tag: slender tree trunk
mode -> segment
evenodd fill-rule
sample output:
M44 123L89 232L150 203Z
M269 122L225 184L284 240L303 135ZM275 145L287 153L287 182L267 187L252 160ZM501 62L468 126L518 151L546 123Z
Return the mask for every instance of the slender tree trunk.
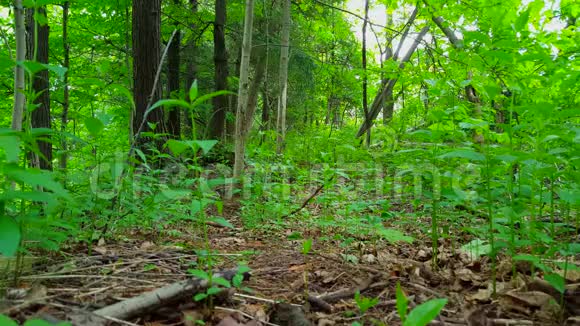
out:
M34 92L38 95L33 103L38 106L32 111L31 118L31 128L51 128L50 109L49 72L46 68L34 74L33 87ZM28 47L27 52L29 60L33 60L44 64L48 64L49 54L49 27L47 24L41 25L35 21L35 9L27 9L27 25L28 33L31 37L28 40ZM52 170L52 143L50 141L37 141L39 149L40 157L33 153L32 165L45 170ZM36 9L38 15L43 16L46 22L46 7L41 7Z
M368 87L367 64L367 57L366 34L368 22L369 0L365 0L364 5L364 12L365 18L362 29L362 58L363 80L363 111L366 119L368 119L368 114L367 91ZM367 148L371 143L371 131L370 127L366 134L366 142Z
M14 92L14 103L11 126L13 130L19 131L22 130L22 125L25 103L25 75L24 68L20 65L16 65L14 75L15 73ZM25 15L22 0L14 0L14 20L15 28L16 50L16 62L23 62L26 58L26 38Z
M291 23L290 6L290 0L282 0L283 9L282 7L283 17L281 35L281 44L280 67L279 78L280 76L280 96L278 104L277 127L277 147L276 151L278 154L282 153L285 145L286 123L287 96L288 86L288 77L289 45L290 27Z
M161 87L155 85L156 74L160 61L160 21L161 0L133 0L132 22L133 36L133 80L134 88L133 95L136 109L133 124L134 137L138 137L139 128L143 125L141 132L146 131L151 131L149 124L156 124L155 133L161 133L165 132L165 128L162 108L157 108L148 114L146 123L142 123L149 103L154 103L161 97ZM146 139L139 138L137 145L141 150L145 150ZM159 141L156 145L159 149L161 145ZM149 99L150 94L153 94L153 98Z
M175 25L176 32L168 50L168 98L175 98L180 89L180 60L181 32L177 23ZM169 109L168 120L168 131L175 139L179 139L181 134L181 107L173 107ZM174 0L174 4L178 7L181 3L181 0Z
M258 95L265 73L266 63L265 65L266 60L264 59L265 53L263 47L260 47L257 54L257 59L255 65L254 79L253 77L249 90L247 109L246 109L244 125L245 126L244 133L247 136L251 130L253 123L254 115L257 107Z
M215 91L228 89L227 79L228 77L228 67L227 52L225 40L225 35L226 13L227 11L226 0L215 0L214 44L215 83ZM213 112L210 121L210 137L216 139L223 139L224 135L226 120L226 116L228 105L228 95L223 95L213 98Z
M70 54L70 45L68 39L68 25L70 1L65 1L63 5L63 35L64 67L66 70L64 76L63 105L63 110L61 120L61 132L64 136L67 128L69 109L70 105L69 82ZM61 158L60 156L59 166L62 171L66 171L68 155L68 145L65 137L61 136Z
M392 95L394 88L398 78L394 78L389 80L383 89L378 93L373 101L368 117L366 118L356 134L356 138L362 136L367 130L371 128L374 122L373 120L377 117L381 109L381 103L387 98ZM421 30L406 54L400 61L399 65L399 69L403 69L406 62L408 62L423 38L429 30L429 26L424 26Z
M249 69L252 45L253 16L254 14L254 0L246 0L244 28L240 73L239 83L238 98L236 113L235 138L235 151L234 174L234 178L239 178L243 172L245 156L245 138L244 131L245 113L247 105L249 88Z
M187 63L186 65L185 88L185 93L188 100L189 100L189 90L191 86L196 79L197 75L197 68L196 61L197 49L197 45L195 39L192 39L187 46L186 54L185 54ZM183 134L191 135L191 131L193 126L194 121L192 120L190 112L184 112L185 121L186 121L185 125L188 130ZM198 4L198 0L189 0L189 4L192 16L197 16ZM190 30L196 30L197 26L193 21L190 25Z

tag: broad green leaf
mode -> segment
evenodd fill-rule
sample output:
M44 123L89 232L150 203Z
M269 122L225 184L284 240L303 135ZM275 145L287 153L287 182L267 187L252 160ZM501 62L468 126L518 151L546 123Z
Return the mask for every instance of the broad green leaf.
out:
M197 98L198 94L198 82L196 79L192 84L189 90L189 101L192 102Z
M216 278L212 278L212 284L220 285L224 287L229 288L231 287L231 285L229 281L222 277L214 277Z
M412 243L414 240L414 238L409 236L404 235L401 231L394 229L393 229L381 227L379 228L381 229L377 230L377 234L383 239L389 242L393 243L402 241L403 242Z
M97 138L104 128L105 127L102 121L96 118L92 117L89 117L84 120L87 129L91 135L92 137Z
M216 97L224 95L236 95L236 94L230 91L222 90L220 90L215 92L201 96L193 101L190 108L194 108L198 106L206 101L215 97Z
M52 191L57 195L64 198L69 198L68 192L64 189L60 183L55 181L50 173L46 171L42 171L37 169L28 169L24 170L20 168L16 167L7 167L4 171L7 176L16 181L22 182L30 186L37 187L42 187L48 190Z
M19 225L11 218L6 216L0 216L0 253L4 256L9 257L13 257L16 253L19 247L20 243L21 234Z
M203 300L209 296L205 293L199 293L194 296L194 301L198 302L199 301Z
M528 9L523 12L519 14L514 24L514 27L515 31L520 32L526 30L527 30L527 25L530 15L530 9Z
M36 319L31 319L33 320L29 320L24 323L24 326L68 326L72 325L71 323L63 322L55 324L54 323L50 323L44 320ZM0 325L4 325L5 324L1 324L0 322Z
M462 246L461 246L460 250L468 255L474 259L479 259L481 256L490 254L492 250L491 245L484 241L480 239L475 239L470 242Z
M0 325L5 326L19 326L19 324L8 317L2 314L0 314Z
M191 148L189 144L186 142L180 140L170 139L166 142L167 146L176 157L181 155L182 154L187 150Z
M223 291L221 290L223 289L221 289L217 287L210 287L206 292L208 296L215 295Z
M205 155L219 142L216 140L196 140L192 142L194 143L202 149L204 155Z
M205 280L209 280L210 277L208 273L202 270L194 269L189 269L188 272L191 275L198 278Z
M207 220L209 221L218 224L224 227L231 228L236 228L231 223L224 218L222 217L214 217Z
M561 275L554 273L549 273L544 276L545 280L557 290L561 293L564 293L566 289L566 281Z
M47 64L43 64L45 68L54 73L61 79L63 79L65 74L67 70L67 68L60 66L53 65Z
M447 303L447 299L434 299L421 304L413 309L408 315L402 326L422 326L426 325L434 319L435 319L440 312Z
M174 107L176 106L185 108L189 108L190 104L185 101L176 99L163 99L158 101L149 108L146 113L147 114L154 110L154 109L158 108L162 106L167 107Z
M4 150L6 157L6 161L10 163L17 163L19 159L20 149L20 137L13 135L0 135L0 147Z

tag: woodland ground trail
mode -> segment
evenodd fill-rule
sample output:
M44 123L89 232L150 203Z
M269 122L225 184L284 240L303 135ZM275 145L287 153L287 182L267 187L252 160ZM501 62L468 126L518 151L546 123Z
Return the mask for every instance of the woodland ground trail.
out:
M299 221L288 229L264 232L208 227L208 240L214 254L211 264L216 270L235 267L240 262L248 263L253 277L243 285L251 289L251 293L243 292L214 300L216 308L210 311L202 305L191 300L144 315L130 322L137 325L194 325L189 319L203 319L208 324L232 325L231 314L235 311L237 325L250 325L253 318L262 322L277 320L280 308L273 301L304 305L305 314L312 324L320 326L380 323L396 326L401 323L396 311L395 288L398 281L414 306L433 298L447 298L449 302L433 325L559 325L562 321L554 318L558 306L548 294L539 291L527 292L520 287L531 270L524 264L518 265L514 279L509 261L499 262L497 290L501 294L494 298L491 293L489 260L485 258L474 260L459 252L449 239L442 240L439 249L437 271L431 268L431 252L429 239L418 239L412 244L390 244L382 241L370 242L362 237L345 246L336 241L321 241L323 235L327 238L334 236L311 228L301 229ZM208 263L203 258L203 241L198 230L183 225L180 229L166 230L159 234L129 233L108 243L102 242L94 247L90 256L86 248L77 247L58 257L49 258L49 264L41 264L38 270L23 276L24 286L30 288L32 293L20 304L7 309L12 316L28 317L35 315L63 318L78 309L91 310L150 291L189 276L188 270ZM378 298L378 303L361 316L352 296L357 289L367 298ZM314 240L311 252L307 255L301 254L302 240L289 240L297 232ZM306 304L304 298L320 296L327 299L327 305L318 305L314 299ZM285 325L301 324L290 316L290 321L279 322Z

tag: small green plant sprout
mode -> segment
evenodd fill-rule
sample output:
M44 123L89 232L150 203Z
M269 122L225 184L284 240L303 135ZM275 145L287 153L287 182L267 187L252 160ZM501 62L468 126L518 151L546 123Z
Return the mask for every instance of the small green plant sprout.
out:
M305 255L305 256L309 254L312 248L312 239L307 239L303 241L302 248L302 254Z
M250 271L249 267L245 265L239 265L236 274L233 278L231 282L226 279L222 277L217 277L212 274L199 269L189 269L188 272L191 275L200 279L208 281L209 285L206 291L199 293L194 296L194 301L200 301L205 299L209 299L223 290L223 288L229 288L233 287L238 288L247 292L251 292L251 289L241 286L244 279L244 274Z
M23 325L26 326L71 326L71 323L64 322L56 323L57 324L53 323L43 320L39 319L31 319L26 321ZM8 317L0 314L0 325L3 326L17 326L20 324Z
M369 309L377 305L380 299L376 298L370 298L362 296L358 290L355 294L355 295L354 299L360 312L360 315L364 315Z
M447 299L432 299L417 306L407 314L409 301L401 288L400 283L397 283L396 292L396 306L403 326L424 326L436 318L447 302Z

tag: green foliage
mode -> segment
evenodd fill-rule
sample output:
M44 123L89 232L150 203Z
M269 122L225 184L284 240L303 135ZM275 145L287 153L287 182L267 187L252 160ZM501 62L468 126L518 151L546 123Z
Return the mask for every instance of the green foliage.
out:
M447 299L432 299L417 306L408 313L407 314L409 301L400 286L400 283L397 283L396 294L396 302L397 310L404 326L422 326L426 325L436 318L447 302Z
M361 315L365 315L366 311L375 306L378 304L379 300L378 298L370 298L362 296L359 291L357 291L354 298Z

